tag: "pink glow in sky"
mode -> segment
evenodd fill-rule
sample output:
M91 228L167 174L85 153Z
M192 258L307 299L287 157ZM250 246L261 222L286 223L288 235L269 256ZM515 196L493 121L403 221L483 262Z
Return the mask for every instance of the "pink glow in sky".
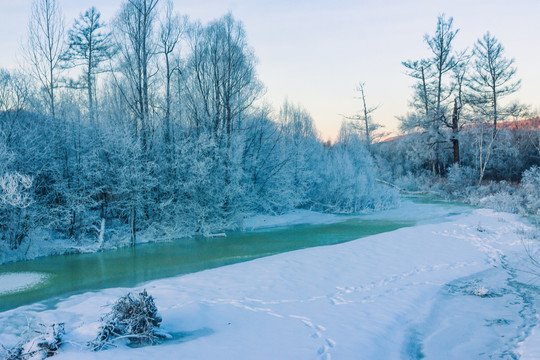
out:
M522 81L522 88L514 97L540 110L540 0L484 0L480 1L468 0L438 1L426 0L403 1L399 0L358 1L286 0L265 1L257 0L174 0L176 11L204 22L220 16L229 11L239 20L244 22L249 41L259 59L258 72L267 89L266 99L277 109L286 97L293 102L300 103L311 112L323 138L333 138L337 134L342 118L340 114L353 114L361 108L353 90L357 82L365 81L368 100L372 105L382 105L374 114L375 120L385 125L389 131L396 131L398 122L394 117L406 114L412 81L405 75L400 61L428 56L423 40L424 34L434 32L437 16L442 13L454 17L454 25L461 29L455 41L457 49L471 48L474 42L488 30L499 39L506 49L507 56L515 58L518 74ZM19 44L25 36L31 0L0 0L0 67L14 67L20 51ZM121 0L59 0L68 26L78 14L93 5L101 11L105 20L110 19L120 7Z

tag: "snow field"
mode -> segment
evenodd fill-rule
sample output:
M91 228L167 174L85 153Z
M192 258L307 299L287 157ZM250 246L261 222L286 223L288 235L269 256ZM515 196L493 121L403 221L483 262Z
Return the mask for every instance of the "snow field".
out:
M520 273L516 270L524 260L524 248L520 238L525 225L517 216L485 210L474 210L470 214L454 217L449 222L405 228L342 244L301 250L183 276L149 282L137 289L116 288L74 296L59 301L52 310L36 304L0 313L0 343L13 342L22 317L37 322L65 322L67 344L56 359L216 359L367 359L428 358L476 359L533 354L540 347L529 339L537 325L535 298L538 290L520 286ZM163 319L162 328L173 335L173 340L160 345L134 349L121 344L115 349L92 353L81 346L97 335L99 318L117 298L129 291L143 288L153 295Z

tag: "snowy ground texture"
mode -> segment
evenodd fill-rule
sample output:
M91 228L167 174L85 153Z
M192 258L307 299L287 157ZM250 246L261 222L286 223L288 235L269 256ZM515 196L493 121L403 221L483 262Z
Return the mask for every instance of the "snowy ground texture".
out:
M528 267L523 240L532 229L515 215L480 209L466 215L455 216L445 223L421 225L365 238L343 244L301 250L193 274L150 282L136 289L116 288L74 296L60 301L52 308L36 304L0 313L0 343L11 345L28 322L43 323L65 322L67 344L55 358L60 359L319 359L458 359L511 358L540 359L540 332L537 313L538 289L522 271ZM114 301L127 292L144 288L153 296L163 319L162 328L174 335L174 339L159 345L140 348L131 348L120 344L118 348L97 352L86 350L83 345L97 335L100 315L107 313Z

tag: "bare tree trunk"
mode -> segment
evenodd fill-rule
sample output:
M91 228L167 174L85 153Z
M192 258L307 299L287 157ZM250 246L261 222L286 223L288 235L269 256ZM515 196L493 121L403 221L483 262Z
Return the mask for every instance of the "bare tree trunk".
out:
M423 98L425 111L425 115L428 116L429 110L429 102L428 97L426 80L425 75L425 69L422 65L421 70L421 74L423 93Z
M131 239L131 243L132 247L134 247L136 243L136 208L135 204L132 204L131 206L130 221Z
M49 87L50 107L50 111L53 118L55 117L55 99L54 95L55 83L53 79L54 74L53 73L54 69L51 62L50 67L50 82Z
M458 104L457 97L454 102L454 106L452 118L452 128L453 136L452 134L453 152L453 163L455 164L459 164L460 162L459 143L458 135L459 127L459 119Z
M487 149L485 157L483 157L483 140L484 136L483 133L483 129L482 131L479 154L480 176L479 175L478 186L482 183L489 160L493 149L493 145L495 140L495 137L491 137Z
M165 52L166 70L166 105L164 131L165 129L164 138L167 148L168 153L169 151L171 141L170 120L171 95L171 78L170 63L169 54Z
M366 102L364 89L363 84L358 85L360 88L363 105L364 117L365 128L366 134L366 146L368 150L369 151L370 151L371 141L370 135L369 118L369 114Z
M93 126L94 124L94 115L93 94L92 71L92 63L93 59L92 58L93 52L91 39L90 37L89 44L88 60L87 77L87 84L88 100L89 120L91 125Z
M497 110L498 112L497 105L497 92L495 87L494 86L492 90L493 102L493 124L492 139L495 139L497 130L497 125L498 115Z

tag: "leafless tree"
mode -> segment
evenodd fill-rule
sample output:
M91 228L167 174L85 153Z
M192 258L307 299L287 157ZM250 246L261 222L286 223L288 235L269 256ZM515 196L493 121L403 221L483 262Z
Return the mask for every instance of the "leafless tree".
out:
M423 116L427 119L430 112L430 104L431 106L430 93L428 90L428 79L431 63L429 59L412 61L410 60L402 62L402 65L408 69L408 75L420 81L414 86L415 90L413 101L413 105L424 112Z
M361 82L357 85L356 90L359 94L357 98L362 101L362 109L360 113L352 116L346 116L346 119L353 120L356 128L360 128L363 133L364 131L365 139L365 143L369 152L373 138L372 133L380 127L380 125L373 122L371 114L376 111L379 107L379 105L370 108L367 104L365 90L365 83ZM359 123L363 123L359 127Z
M165 145L169 146L171 141L171 83L173 75L175 71L180 71L179 67L174 64L172 57L173 53L178 46L182 35L184 34L187 24L187 17L181 17L173 12L173 3L169 0L166 4L166 11L164 17L160 22L159 47L161 53L163 54L165 62L165 76L166 80L165 101L164 132Z
M16 71L8 71L0 68L0 133L4 138L5 144L9 147L12 141L14 132L17 127L16 123L23 110L28 110L30 106L32 95L30 80L24 73Z
M143 152L147 152L149 139L149 120L150 114L149 95L150 81L153 75L151 67L151 63L157 51L157 42L155 38L155 26L157 15L157 7L159 0L125 0L115 22L116 32L116 39L120 56L120 64L119 69L124 78L124 82L116 81L120 85L126 85L122 93L135 117L135 132L140 136Z
M55 104L55 91L59 85L60 61L65 48L64 38L65 32L64 21L57 0L34 0L30 20L28 26L28 30L27 41L24 50L24 55L32 68L32 73L41 85L45 93L50 113L54 117L56 113Z
M435 99L433 121L438 126L444 116L442 107L443 103L449 96L450 90L444 84L444 76L452 71L459 63L459 57L453 51L453 41L460 29L453 30L453 18L446 19L444 15L440 15L438 20L435 34L432 36L426 35L425 40L432 53L433 75L435 83Z
M4 69L0 69L0 112L18 112L28 107L31 94L30 84L27 77L23 73L16 71L9 71Z
M454 100L451 122L445 120L445 125L453 131L450 139L452 143L453 153L453 163L459 165L460 161L459 132L462 126L461 121L461 116L464 106L464 84L466 75L468 68L468 57L464 56L462 60L453 68L453 77L455 93Z
M239 126L239 122L245 113L261 95L262 87L256 76L255 66L256 60L252 50L247 44L246 36L242 23L236 20L229 14L211 23L206 28L197 23L190 32L191 55L188 60L187 66L188 74L188 91L187 95L188 107L199 133L202 129L207 129L220 141L225 141L229 147L233 133Z

